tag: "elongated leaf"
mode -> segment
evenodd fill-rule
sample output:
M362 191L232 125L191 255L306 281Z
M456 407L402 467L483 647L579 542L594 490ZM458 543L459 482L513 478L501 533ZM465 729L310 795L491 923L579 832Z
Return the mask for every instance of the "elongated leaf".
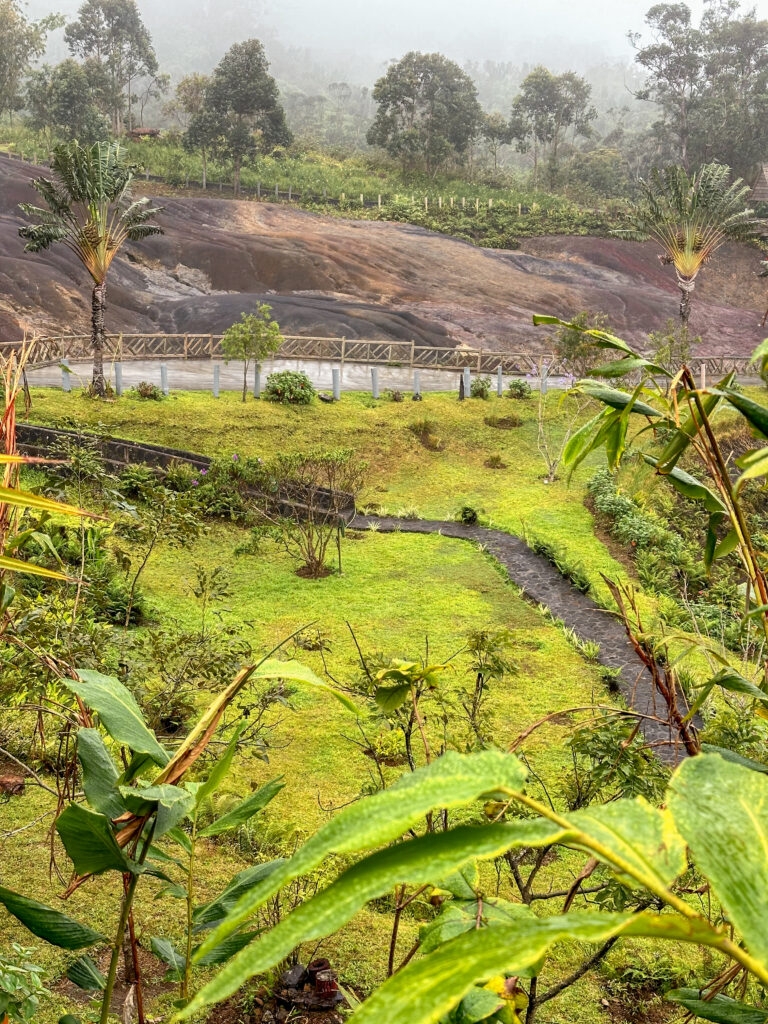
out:
M89 955L84 955L67 968L66 976L71 982L84 991L101 991L105 989L107 980Z
M595 440L600 424L613 414L610 410L604 409L572 434L565 446L563 452L563 464L575 467L600 443Z
M195 961L199 967L211 966L224 963L247 946L260 934L259 929L245 932L236 933Z
M349 697L330 686L325 682L310 668L294 660L288 661L282 661L275 659L270 659L257 666L251 677L252 680L277 680L281 679L310 686L330 694L348 710L355 714L359 713L357 707Z
M712 754L703 754L682 763L673 776L668 797L668 805L680 832L688 844L697 867L706 875L727 912L729 919L741 935L750 953L764 965L768 965L768 858L768 777Z
M158 765L165 765L169 759L167 752L161 747L153 733L147 728L135 699L125 686L116 679L91 670L79 670L79 680L63 679L64 684L85 702L87 706L98 713L103 724L113 739L139 754L148 754Z
M587 380L578 381L576 386L580 392L603 403L610 407L621 411L628 409L633 413L652 418L660 417L661 413L648 404L637 399L635 395L613 387L609 385Z
M235 730L229 743L223 754L214 765L205 781L195 790L195 807L199 809L211 795L216 792L230 770L240 736L247 723L243 721Z
M698 408L694 405L693 412L688 415L675 430L674 436L659 456L657 467L659 474L668 474L675 466L702 425L703 420ZM723 394L719 390L714 390L701 397L701 404L707 417L710 418L722 400ZM730 383L733 379L732 373L718 384L717 388Z
M670 373L662 367L638 356L628 356L589 370L589 376L608 378L619 377L640 370L644 370L651 374L655 374L660 376L671 377Z
M764 438L768 438L768 408L762 405L738 391L726 386L718 386L716 394L727 399L729 403L737 409L753 428Z
M83 775L83 788L88 802L91 807L113 819L125 813L125 805L117 788L118 774L117 768L109 754L97 729L81 728L78 731L78 743L77 752Z
M155 837L160 837L178 824L191 812L194 806L194 797L192 793L179 787L165 784L136 789L127 787L120 787L120 793L126 805L131 812L137 815L156 813Z
M157 957L167 964L173 969L183 973L186 963L186 957L177 951L172 941L167 938L152 936L150 942L151 948Z
M0 886L0 903L34 935L57 947L76 951L106 940L103 935L52 908Z
M80 508L50 499L43 496L15 488L0 486L0 503L20 508L30 508L40 511L56 514L103 519L105 517L88 512Z
M453 940L421 960L415 961L386 981L350 1018L355 1024L436 1024L460 1002L476 983L500 974L519 975L544 957L555 943L571 940L600 944L616 936L647 936L656 938L712 944L716 935L714 930L674 915L572 914L542 918L521 919L511 926L471 931Z
M136 865L117 844L109 819L106 815L95 812L79 804L69 804L59 816L56 823L56 829L77 873L81 875L101 873L108 870L117 870L123 872L133 872L137 870Z
M747 481L768 475L768 447L748 452L744 455L736 459L736 463L743 471L737 482L737 490L740 490Z
M688 498L702 502L706 510L711 513L719 511L726 513L726 508L719 496L713 491L690 474L678 468L673 467L665 473L676 490ZM644 461L649 465L655 468L660 472L659 465L661 460L649 455L644 455Z
M342 927L369 901L391 891L395 884L438 884L449 875L475 863L475 859L492 859L515 847L548 846L556 842L587 850L586 838L601 844L608 858L619 864L619 875L631 869L658 886L682 873L686 865L684 844L667 815L642 800L624 801L573 813L563 825L544 819L520 820L477 827L463 826L444 833L430 834L380 850L347 869L334 883L300 906L236 958L196 995L188 1008L190 1013L233 994L251 976L265 972L289 955L297 945L324 937ZM201 948L204 952L239 917L240 903L225 924ZM502 905L498 913L514 916L513 912ZM453 920L445 926L462 930ZM291 861L286 866L286 874L291 874Z
M517 918L534 916L532 910L524 904L517 904L501 899L484 899L480 907L477 900L452 900L444 903L437 917L420 929L420 951L424 954L428 953L454 938L477 927L478 913L484 926L511 925Z
M429 765L402 777L391 787L344 809L322 828L289 860L279 867L267 878L243 896L228 918L209 939L204 951L220 942L239 927L262 903L293 879L311 871L332 853L353 853L393 841L423 820L425 814L436 808L449 808L461 806L499 789L520 790L526 774L516 757L491 750L468 755L449 752Z
M701 752L706 753L717 754L725 759L753 771L760 772L764 774L768 774L768 766L758 761L743 756L729 749L706 743L701 743Z
M621 351L632 357L636 357L636 355L623 340L608 332L565 321L555 316L537 314L533 316L533 325L555 325L579 332L591 338L596 347L614 349Z
M10 571L24 573L41 577L65 581L70 580L65 574L5 555L0 555L0 569Z
M721 994L717 994L711 999L705 1000L698 989L687 988L672 990L665 995L667 1000L681 1005L690 1013L697 1017L720 1024L765 1024L768 1020L768 1011L754 1008Z
M744 677L733 668L722 668L706 685L717 685L728 691L745 694L762 703L768 704L768 694Z
M194 931L196 932L209 928L223 920L243 894L267 877L281 865L285 863L285 859L281 858L251 867L237 874L222 893L209 903L197 906L193 912Z
M243 824L270 803L285 786L280 777L266 784L226 814L198 832L199 837L211 837L238 827Z

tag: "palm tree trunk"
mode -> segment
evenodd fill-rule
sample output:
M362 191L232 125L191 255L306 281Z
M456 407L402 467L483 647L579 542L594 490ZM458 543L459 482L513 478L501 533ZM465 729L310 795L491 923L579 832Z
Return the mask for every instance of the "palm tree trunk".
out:
M93 366L92 389L95 396L104 397L106 392L103 362L103 355L105 340L105 318L106 294L106 281L94 286L92 294L92 331L91 335L93 356Z
M681 298L679 310L680 312L681 326L687 329L691 311L691 300L694 287L694 281L690 279L678 275L678 284L681 294Z

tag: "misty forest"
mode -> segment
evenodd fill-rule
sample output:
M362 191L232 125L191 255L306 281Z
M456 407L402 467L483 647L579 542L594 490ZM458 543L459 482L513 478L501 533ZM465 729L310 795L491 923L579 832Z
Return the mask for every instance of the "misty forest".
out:
M311 0L0 0L0 1024L689 1024L768 1024L768 0L541 3Z

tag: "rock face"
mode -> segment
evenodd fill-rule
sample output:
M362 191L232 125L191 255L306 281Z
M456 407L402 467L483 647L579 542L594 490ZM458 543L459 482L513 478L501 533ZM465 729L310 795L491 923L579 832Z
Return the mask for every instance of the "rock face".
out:
M483 250L451 238L406 225L325 217L282 205L222 199L178 198L162 198L164 235L127 247L113 265L108 292L108 329L117 332L219 333L262 300L270 303L285 334L408 340L444 347L460 345L508 350L546 347L546 333L530 324L534 311L569 317L584 309L607 312L617 333L638 344L678 313L673 272L659 264L655 246L612 239L553 237L525 241L520 252ZM0 341L16 340L25 330L48 334L87 332L90 303L88 276L64 246L36 256L24 254L18 228L24 221L17 204L35 199L28 180L43 170L0 157ZM763 287L757 280L758 254L735 244L724 249L702 273L694 298L693 331L703 336L702 354L749 352L762 338Z

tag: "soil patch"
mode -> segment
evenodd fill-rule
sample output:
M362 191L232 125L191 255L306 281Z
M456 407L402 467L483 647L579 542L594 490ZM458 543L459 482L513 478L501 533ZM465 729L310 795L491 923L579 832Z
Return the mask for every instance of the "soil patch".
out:
M139 947L138 953L139 963L142 979L142 987L145 1003L166 992L177 991L177 983L164 981L169 967L153 954ZM124 958L121 956L111 1002L111 1012L121 1016L132 986L126 983ZM88 1005L94 997L94 993L85 992L63 976L51 989L58 994L79 1005ZM104 975L108 970L111 952L108 948L92 957Z

